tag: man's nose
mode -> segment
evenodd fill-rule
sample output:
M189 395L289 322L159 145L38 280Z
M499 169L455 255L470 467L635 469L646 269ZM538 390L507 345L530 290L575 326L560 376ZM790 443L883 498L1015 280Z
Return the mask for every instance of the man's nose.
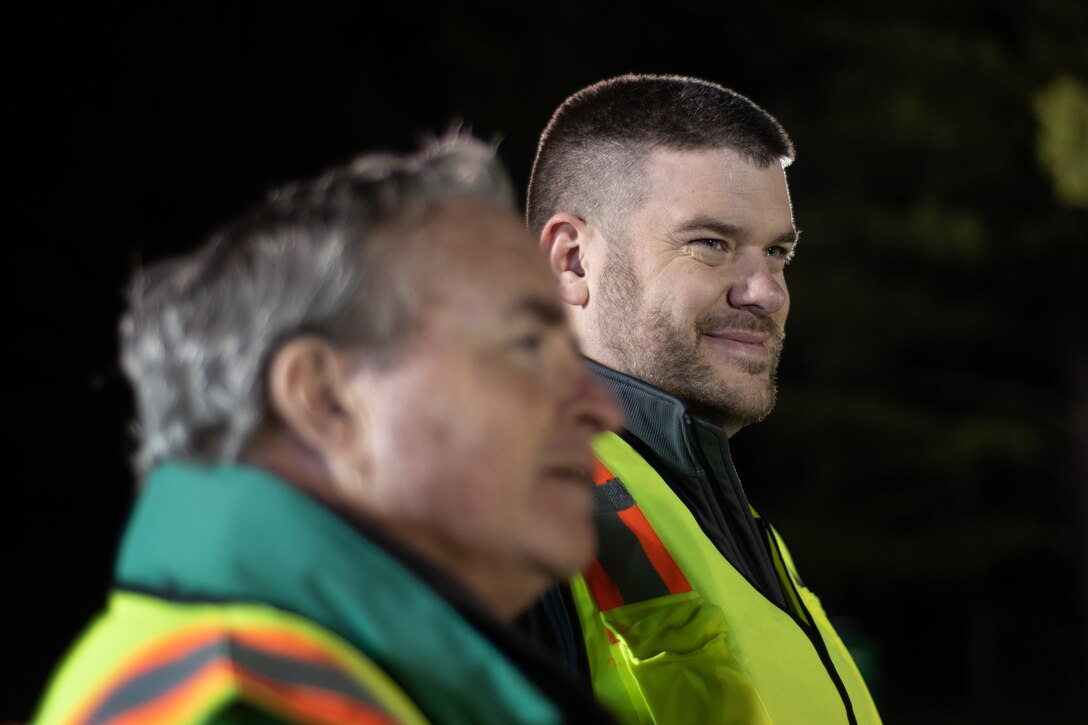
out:
M787 293L784 281L777 272L771 269L765 258L761 254L756 258L738 259L728 294L728 301L732 307L749 311L760 316L773 314L781 309L787 300Z

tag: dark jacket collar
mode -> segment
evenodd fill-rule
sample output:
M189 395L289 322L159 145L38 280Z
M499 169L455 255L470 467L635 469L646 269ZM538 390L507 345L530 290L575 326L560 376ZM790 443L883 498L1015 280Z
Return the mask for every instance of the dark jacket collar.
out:
M588 366L602 381L617 400L625 416L625 429L647 444L663 462L678 473L687 476L701 475L704 465L696 454L696 448L718 447L728 452L728 441L722 429L690 413L680 399L652 385L587 359Z
M691 413L680 399L654 386L587 359L589 366L615 397L625 415L624 439L651 464L689 509L705 534L728 561L755 587L778 606L785 607L785 596L771 560L761 527L753 515L751 506L731 459L728 441L721 428Z

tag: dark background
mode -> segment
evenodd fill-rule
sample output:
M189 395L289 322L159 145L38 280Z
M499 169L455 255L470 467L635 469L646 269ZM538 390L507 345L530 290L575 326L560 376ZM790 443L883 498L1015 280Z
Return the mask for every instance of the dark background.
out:
M502 137L500 153L523 192L537 136L554 107L569 93L597 79L627 71L678 72L715 80L753 97L781 120L800 148L790 176L802 244L790 274L793 302L777 412L733 439L736 462L750 494L786 535L803 573L860 654L887 723L1072 723L1088 711L1088 358L1084 318L1088 194L1083 187L1088 146L1088 5L1081 0L915 0L764 3L697 2L600 4L562 0L528 8L495 2L429 4L405 0L382 8L277 2L246 10L168 3L129 12L42 7L33 18L7 22L9 60L7 247L15 256L8 342L8 468L3 511L3 601L0 718L26 719L54 661L104 600L113 552L131 500L129 420L131 401L116 365L116 328L125 281L138 265L188 248L278 184L375 148L405 150L458 119L486 138ZM1066 139L1060 157L1081 177L1080 191L1065 191L1038 152L1043 139Z

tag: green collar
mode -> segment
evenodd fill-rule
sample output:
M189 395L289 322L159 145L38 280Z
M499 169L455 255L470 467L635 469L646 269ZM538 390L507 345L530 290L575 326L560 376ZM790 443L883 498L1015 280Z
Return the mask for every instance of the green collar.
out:
M116 570L117 586L147 591L167 599L262 602L303 615L346 638L391 675L431 719L454 723L516 722L558 722L561 716L554 705L523 673L431 587L355 527L301 491L266 472L239 466L197 467L170 463L153 472L137 504L121 547Z

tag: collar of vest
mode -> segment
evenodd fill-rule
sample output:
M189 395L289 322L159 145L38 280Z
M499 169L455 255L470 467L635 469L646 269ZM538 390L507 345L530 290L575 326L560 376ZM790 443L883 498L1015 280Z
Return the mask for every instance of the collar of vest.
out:
M616 398L625 416L625 429L645 443L672 469L685 476L701 475L704 465L695 451L702 451L703 457L711 467L720 461L723 468L732 468L727 438L721 428L690 413L680 399L652 385L587 359L587 364Z
M531 711L533 721L556 722L562 718L554 702L544 695L480 628L481 623L493 633L505 629L449 577L398 547L379 532L346 520L295 487L262 470L241 466L198 466L167 464L153 472L140 495L122 542L115 573L116 585L178 602L260 602L301 615L324 626L351 642L392 676L425 713L455 722L499 722Z

